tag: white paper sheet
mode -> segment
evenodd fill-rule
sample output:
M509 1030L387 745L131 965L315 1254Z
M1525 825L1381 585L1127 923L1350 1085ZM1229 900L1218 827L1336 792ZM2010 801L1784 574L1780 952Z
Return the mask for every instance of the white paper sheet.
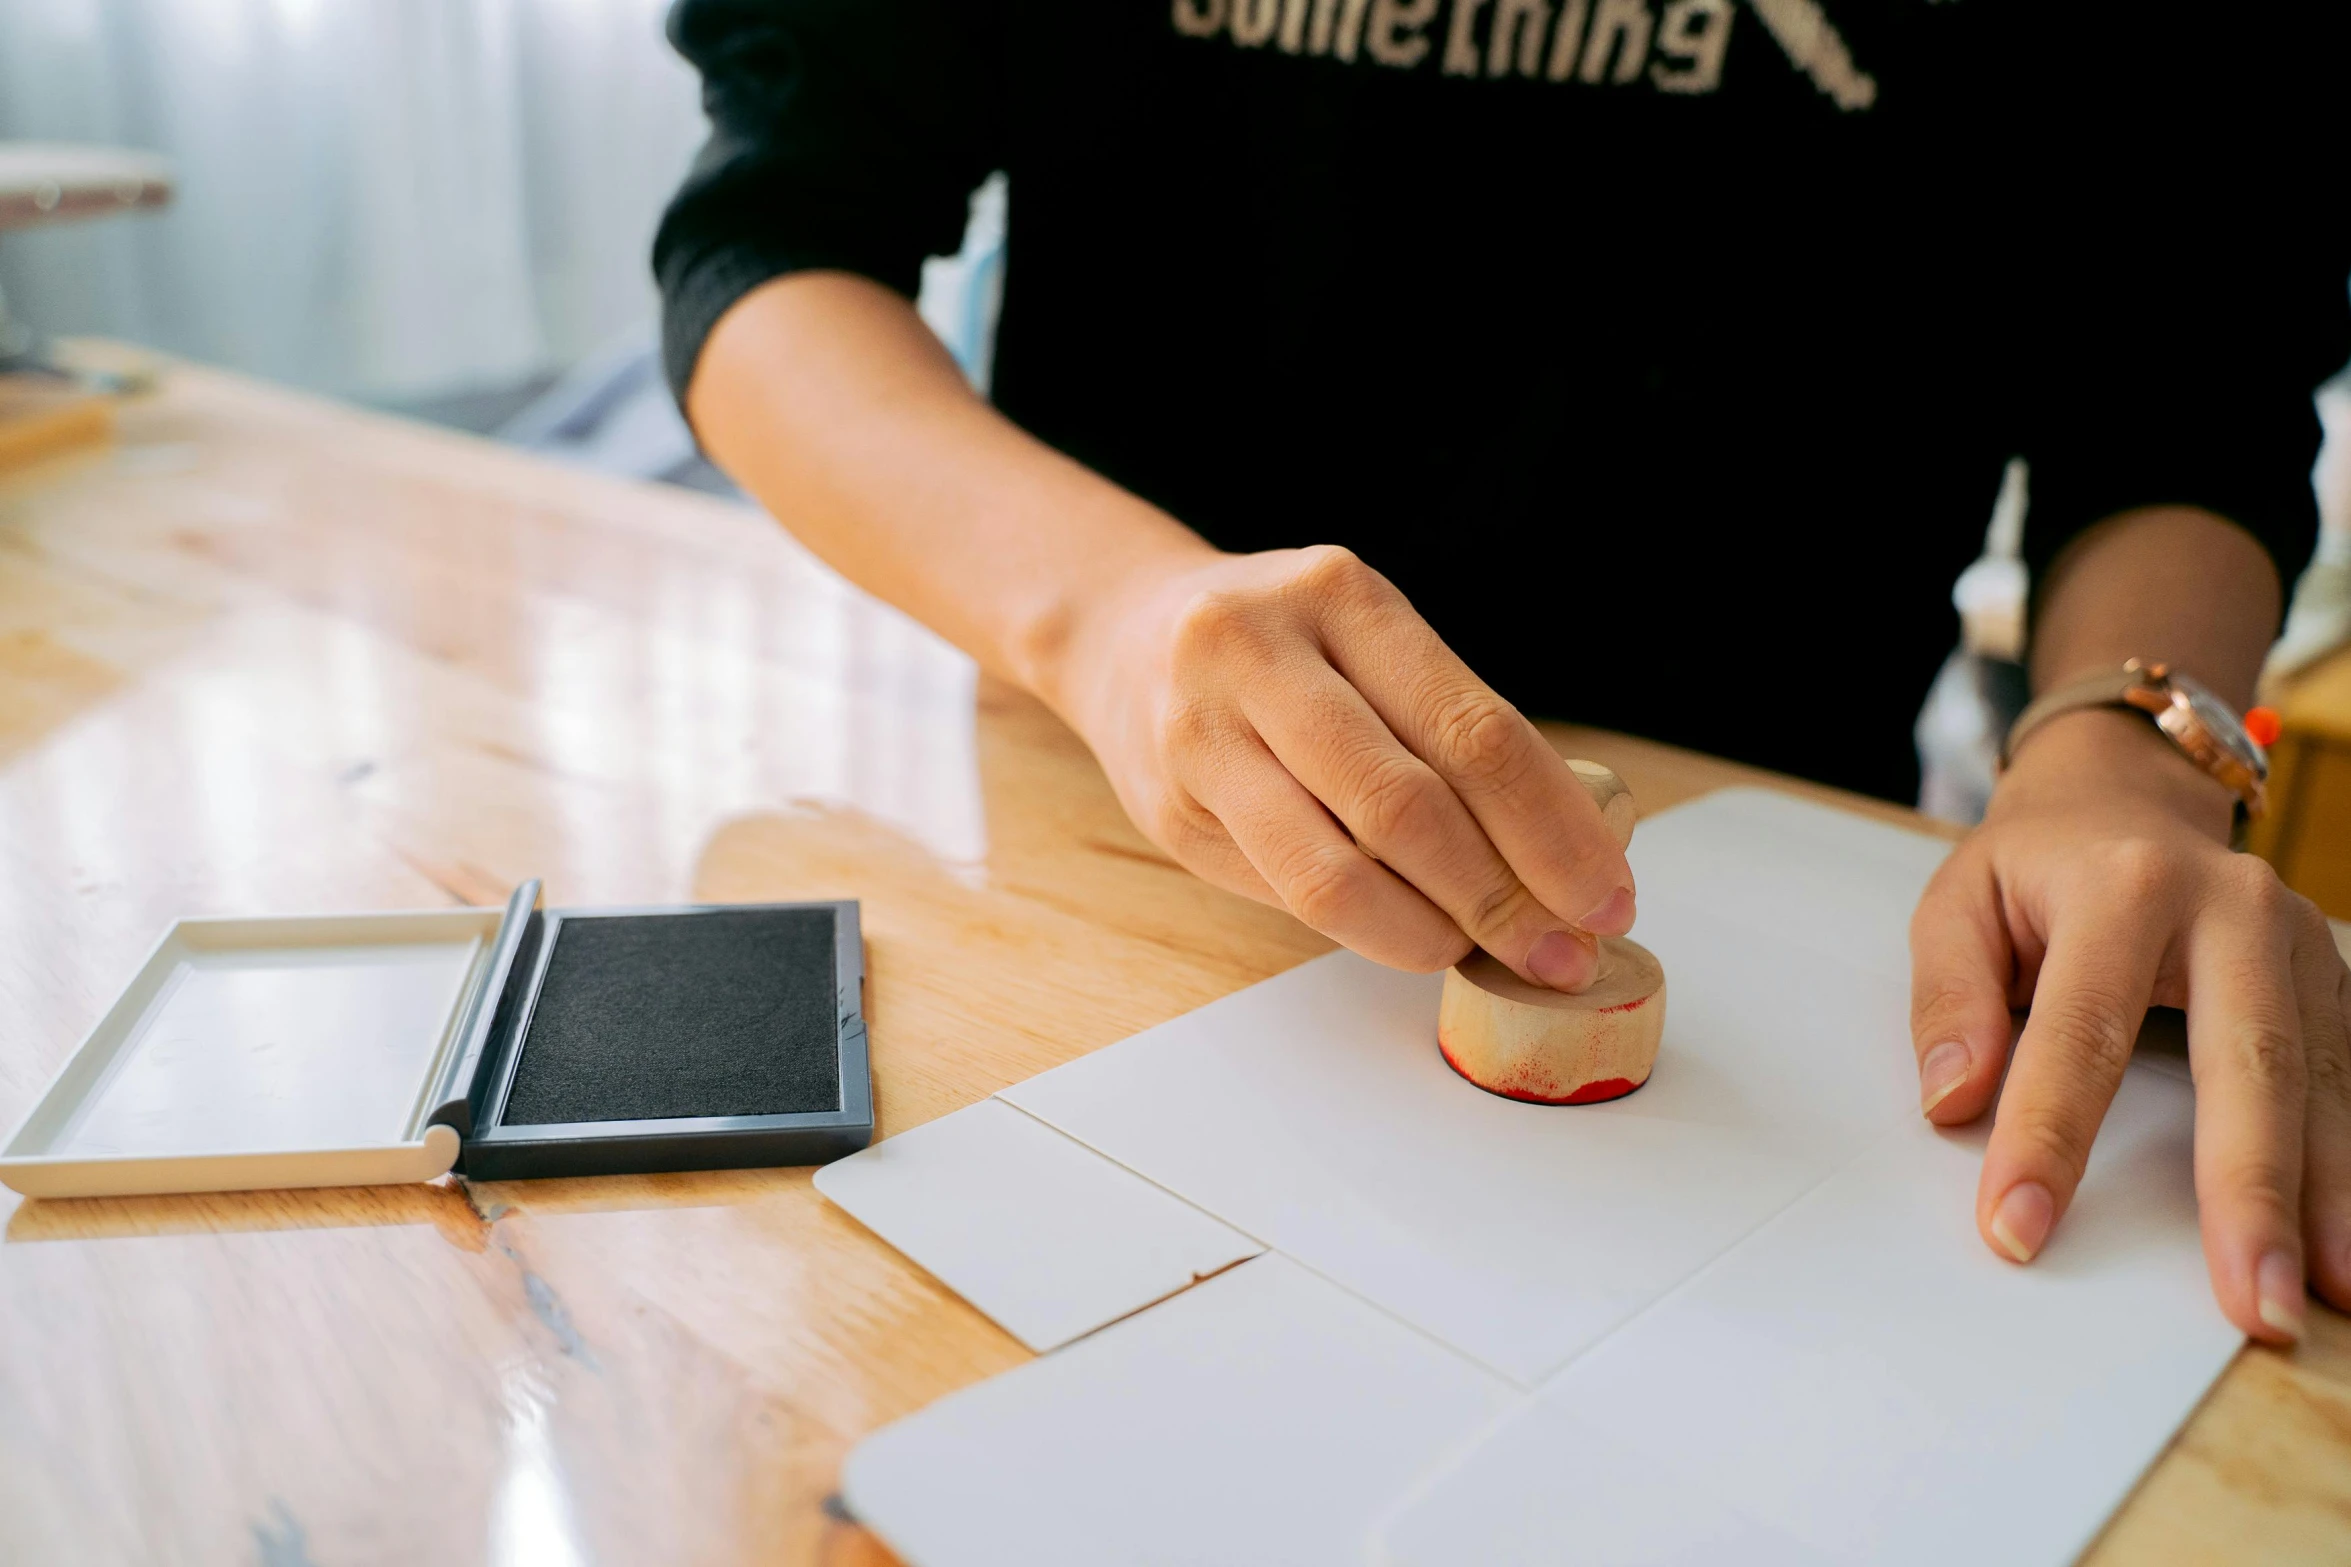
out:
M1049 1351L1192 1285L1197 1280L1262 1251L1263 1246L1005 1103L991 1099L902 1133L818 1171L814 1182L824 1195L906 1253L1032 1350Z
M1446 1483L1430 1498L1420 1491L1402 1514L1376 1530L1370 1561L1381 1567L1415 1567L1428 1562L1498 1567L1521 1563L1583 1567L1848 1567L1721 1502L1688 1467L1614 1441L1604 1412L1590 1416L1568 1400L1543 1400L1516 1412L1489 1447L1473 1446L1440 1472ZM1491 1516L1466 1519L1466 1538L1447 1540L1443 1531L1488 1498L1501 1503ZM1507 1486L1524 1487L1528 1497L1500 1497Z
M1556 1370L1916 1111L1902 927L1943 845L1760 791L1731 791L1643 824L1634 842L1644 910L1639 934L1666 965L1665 1041L1650 1084L1619 1102L1567 1111L1488 1096L1452 1073L1433 1047L1439 978L1396 974L1349 954L1336 953L1003 1092L1002 1097L1529 1387Z
M1757 1130L1665 1120L1605 1105L1566 1111L1490 1096L1452 1073L1435 1049L1436 983L1339 952L1005 1092L1002 1097L1527 1387L1778 1211L1835 1167L1834 1151ZM1661 1059L1654 1087L1680 1073L1679 1061ZM1669 994L1667 1047L1677 1035Z
M914 1567L1099 1567L1119 1563L1352 1567L1366 1558L1373 1523L1413 1479L1490 1422L1513 1396L1509 1385L1286 1259L1267 1254L1058 1352L956 1394L880 1432L853 1451L842 1474L846 1503Z
M1906 983L1909 969L1906 931L1918 894L1951 847L1944 841L1765 789L1742 788L1718 791L1639 824L1628 854L1638 884L1642 917L1635 936L1649 945L1649 916L1662 909L1701 909L1726 923L1775 932L1813 951Z
M1616 1103L1563 1110L1485 1096L1445 1068L1432 1043L1439 983L1334 954L1004 1092L1005 1101L1270 1247L1272 1253L871 1439L859 1452L888 1454L851 1499L921 1567L1019 1561L1340 1560L1333 1520L1355 1528L1361 1496L1256 1483L1325 1417L1374 1447L1385 1486L1415 1414L1383 1407L1371 1363L1287 1381L1310 1297L1352 1300L1392 1346L1426 1338L1533 1392L1489 1430L1448 1440L1383 1514L1394 1561L1831 1564L1882 1560L2064 1562L2115 1505L2240 1342L2209 1300L2188 1186L2189 1093L2171 1061L2134 1068L2079 1201L2051 1249L2029 1270L1995 1259L1971 1225L1980 1137L1939 1135L1919 1120L1908 1030L1907 917L1945 845L1784 797L1734 790L1643 822L1632 853L1643 901L1639 937L1666 962L1666 1040L1651 1083ZM935 1247L883 1231L921 1260Z
M2066 1223L2030 1269L1997 1259L1974 1234L1972 1202L1985 1133L1939 1134L1920 1121L1899 1129L1687 1285L1554 1379L1532 1402L1422 1488L1387 1527L1384 1558L1403 1567L1556 1562L1569 1541L1578 1561L1679 1560L1650 1550L1690 1534L1720 1561L1946 1564L2068 1562L2082 1549L2243 1343L2214 1305L2198 1245L2189 1153L2193 1091L2168 1073L2135 1066L2118 1095ZM1628 1469L1677 1510L1644 1526L1620 1480Z

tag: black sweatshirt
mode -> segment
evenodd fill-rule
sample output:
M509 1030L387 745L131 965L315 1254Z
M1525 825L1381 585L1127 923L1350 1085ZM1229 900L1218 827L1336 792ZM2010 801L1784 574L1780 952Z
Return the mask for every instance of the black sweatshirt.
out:
M2290 582L2313 540L2314 387L2350 355L2346 7L2028 0L681 0L670 34L702 72L714 132L656 239L669 371L681 394L710 326L745 290L795 268L847 268L911 294L924 256L957 249L972 187L1001 167L1012 194L993 397L1008 417L1233 550L1342 542L1391 577L1483 677L1529 712L1617 727L1904 800L1916 791L1911 721L1957 630L1948 588L1979 547L2006 458L2032 463L2028 563L2041 571L2069 537L2117 509L2169 501L2211 507L2258 535Z

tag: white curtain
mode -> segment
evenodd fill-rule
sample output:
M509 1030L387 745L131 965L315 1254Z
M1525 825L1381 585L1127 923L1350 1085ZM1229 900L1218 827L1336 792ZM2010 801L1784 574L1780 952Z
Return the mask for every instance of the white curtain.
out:
M655 316L647 253L659 211L703 134L695 77L660 36L665 0L0 0L0 139L104 142L156 150L174 161L180 194L168 212L0 236L0 279L14 311L44 332L104 332L323 391L381 401L408 401L509 384L580 357Z

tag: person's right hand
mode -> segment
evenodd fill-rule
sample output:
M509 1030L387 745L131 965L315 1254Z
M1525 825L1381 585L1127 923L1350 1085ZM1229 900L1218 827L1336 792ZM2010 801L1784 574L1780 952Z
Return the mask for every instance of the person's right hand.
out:
M1480 681L1386 579L1345 549L1329 546L1238 556L1201 552L1143 568L1067 627L1049 697L1092 746L1130 817L1152 841L1209 882L1280 907L1360 954L1399 968L1428 972L1460 961L1475 943L1532 982L1570 991L1589 985L1596 962L1591 936L1624 934L1635 915L1633 876L1589 795L1529 721Z

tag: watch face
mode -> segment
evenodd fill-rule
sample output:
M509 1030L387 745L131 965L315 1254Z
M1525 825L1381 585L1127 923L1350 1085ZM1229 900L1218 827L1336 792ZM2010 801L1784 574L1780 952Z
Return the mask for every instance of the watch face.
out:
M2170 687L2183 700L2211 742L2250 769L2256 778L2266 778L2266 754L2248 736L2239 717L2229 705L2200 684L2183 675L2173 674L2169 680Z

